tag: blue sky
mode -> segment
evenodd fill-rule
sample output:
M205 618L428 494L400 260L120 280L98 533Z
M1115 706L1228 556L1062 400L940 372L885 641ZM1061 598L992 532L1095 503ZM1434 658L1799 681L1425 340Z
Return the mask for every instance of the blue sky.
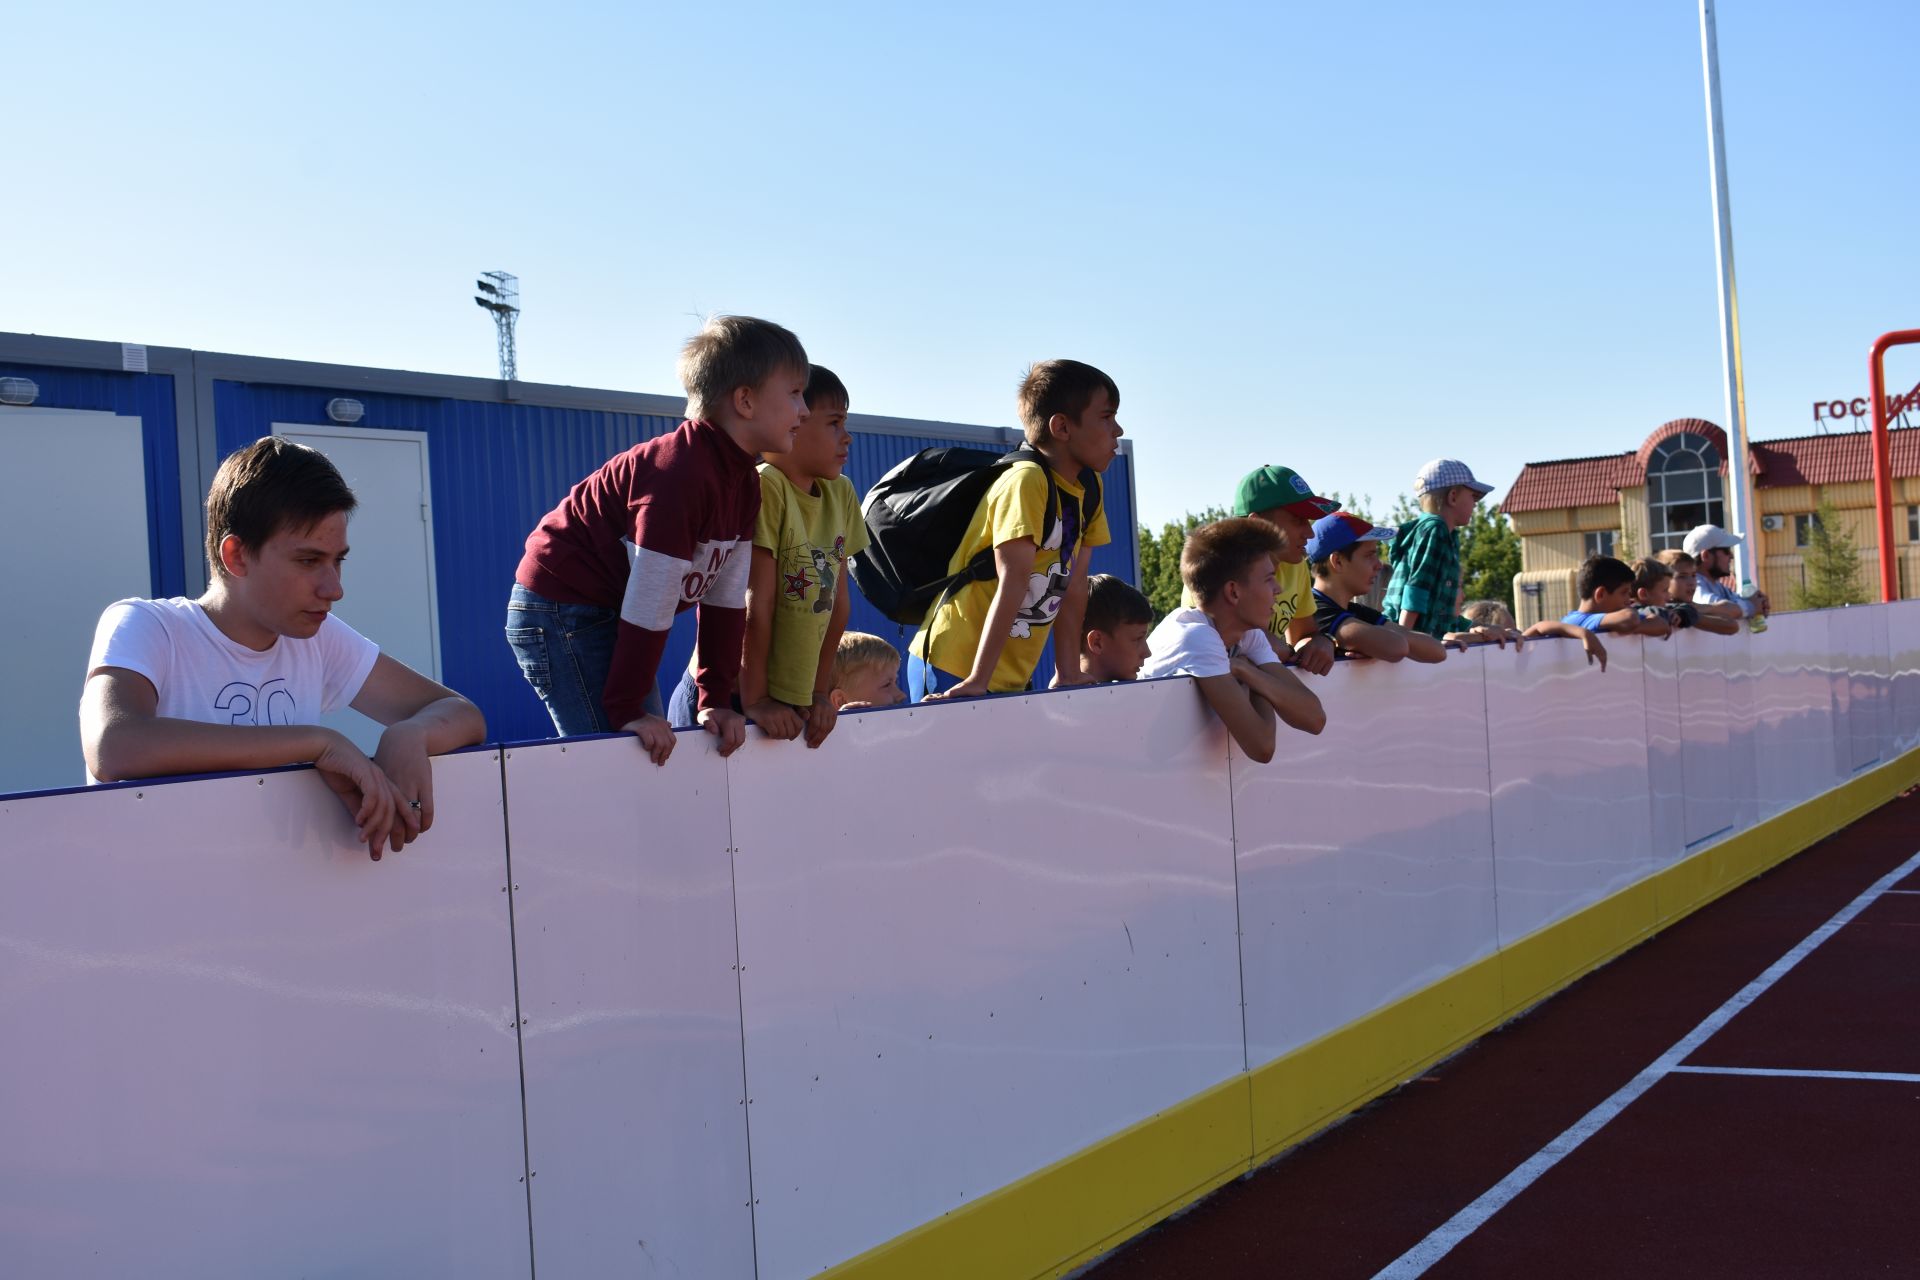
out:
M499 266L522 276L521 375L536 381L672 392L676 347L708 311L743 311L784 321L853 389L857 411L1007 424L1025 363L1064 354L1101 364L1120 382L1144 517L1156 522L1227 498L1239 473L1264 461L1293 464L1319 488L1372 494L1382 509L1428 456L1459 455L1504 490L1525 460L1627 450L1669 417L1724 418L1697 13L1685 0L1543 5L650 5L33 6L10 15L0 117L9 120L0 329L492 376L492 326L469 300L475 273ZM1920 5L1872 0L1836 6L1728 1L1718 16L1752 435L1813 431L1811 401L1866 393L1866 346L1882 330L1920 325L1913 218L1920 190L1911 123ZM1920 380L1911 351L1891 380Z

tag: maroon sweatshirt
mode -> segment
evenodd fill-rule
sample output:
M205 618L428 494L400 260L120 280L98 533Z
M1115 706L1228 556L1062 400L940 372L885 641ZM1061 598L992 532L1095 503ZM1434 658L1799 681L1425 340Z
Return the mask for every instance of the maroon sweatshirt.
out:
M619 609L617 640L602 698L609 722L617 728L640 717L655 680L669 630L677 612L698 604L698 702L700 709L730 707L741 664L751 544L761 497L755 459L710 422L685 420L675 431L623 451L583 480L532 530L515 576L518 584L553 601Z

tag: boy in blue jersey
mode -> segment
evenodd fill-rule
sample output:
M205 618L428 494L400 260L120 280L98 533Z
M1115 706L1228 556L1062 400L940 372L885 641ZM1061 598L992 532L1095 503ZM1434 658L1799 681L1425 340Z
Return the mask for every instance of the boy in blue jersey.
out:
M1592 556L1581 565L1578 582L1581 599L1578 607L1563 618L1562 622L1590 631L1665 637L1671 633L1671 625L1659 616L1644 616L1634 601L1635 575L1632 568L1617 558L1605 556Z

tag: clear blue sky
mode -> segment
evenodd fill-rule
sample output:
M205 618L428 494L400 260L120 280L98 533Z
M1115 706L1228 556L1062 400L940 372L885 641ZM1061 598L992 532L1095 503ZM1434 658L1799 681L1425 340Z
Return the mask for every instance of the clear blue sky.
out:
M1240 471L1266 461L1294 464L1318 487L1391 498L1428 456L1459 455L1504 490L1525 460L1627 450L1669 417L1723 418L1702 84L1693 2L1599 4L1024 5L26 5L8 16L0 329L492 376L492 327L469 299L475 272L500 267L522 276L521 375L539 381L671 392L676 347L707 311L759 313L786 323L851 385L857 411L1005 424L1026 362L1068 354L1114 373L1137 450L1142 515L1154 522L1227 498ZM1882 330L1920 325L1913 117L1920 6L1904 0L1827 5L1729 0L1718 13L1753 436L1808 432L1813 399L1865 394L1867 344ZM1893 380L1920 378L1920 356L1908 356Z

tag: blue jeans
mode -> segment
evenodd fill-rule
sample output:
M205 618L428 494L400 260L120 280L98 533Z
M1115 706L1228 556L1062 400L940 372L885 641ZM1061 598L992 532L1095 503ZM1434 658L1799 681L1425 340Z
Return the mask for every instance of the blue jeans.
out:
M675 729L697 727L698 689L693 671L690 667L683 671L680 679L668 701L667 718ZM736 691L731 700L733 709L737 712L743 711L740 697Z
M909 702L917 703L923 700L928 693L946 691L962 682L963 677L953 675L928 663L910 651L906 659L907 697Z
M543 701L560 737L612 732L617 726L610 725L602 700L618 632L618 611L612 608L554 602L515 583L511 592L504 631L524 677ZM663 711L657 687L649 691L645 710L658 716Z

